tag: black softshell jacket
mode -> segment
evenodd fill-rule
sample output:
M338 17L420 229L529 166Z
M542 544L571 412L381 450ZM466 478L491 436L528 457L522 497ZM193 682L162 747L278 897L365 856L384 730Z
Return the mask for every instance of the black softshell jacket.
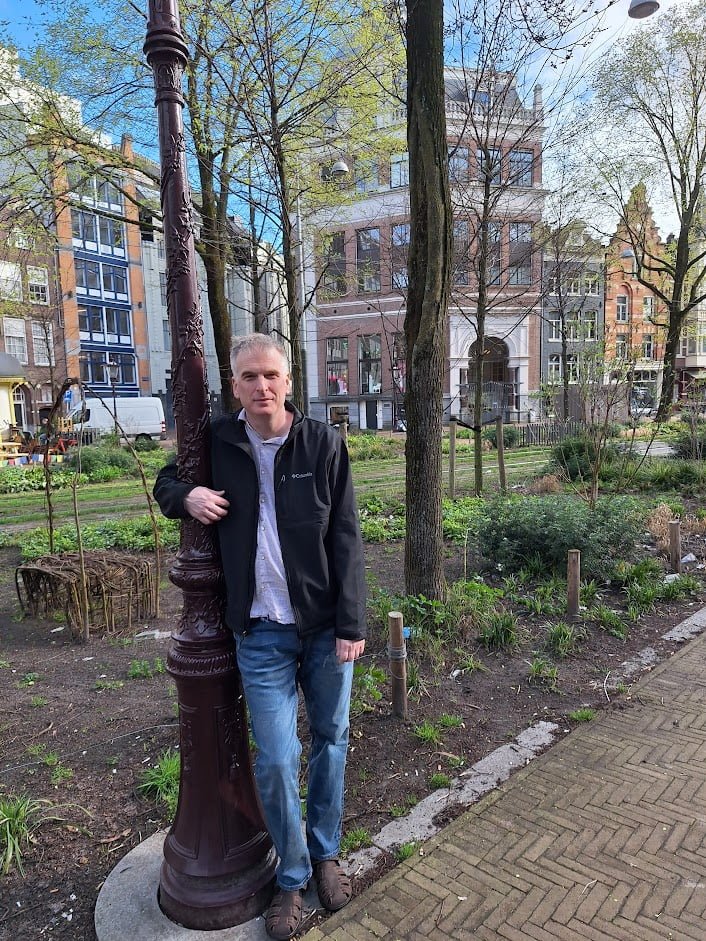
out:
M365 638L365 584L362 541L347 451L338 432L326 425L305 417L289 403L285 405L295 416L287 439L275 459L275 501L277 525L291 602L301 637L334 626L336 636L351 641ZM258 476L244 422L233 415L211 421L212 488L223 491L230 504L228 515L217 525L227 595L226 622L234 633L246 633L255 585L255 566L259 497ZM169 464L159 473L153 492L163 514L170 518L185 518L184 498L195 485L178 480L176 464Z

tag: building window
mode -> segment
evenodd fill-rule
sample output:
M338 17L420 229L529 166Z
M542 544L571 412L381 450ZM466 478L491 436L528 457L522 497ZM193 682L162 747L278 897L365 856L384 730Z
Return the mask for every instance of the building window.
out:
M557 383L561 381L562 374L561 361L561 354L550 354L548 360L548 381L551 383Z
M127 268L113 265L102 264L102 273L103 293L105 297L112 297L119 299L128 300Z
M392 357L392 374L395 394L404 394L406 391L406 344L404 334L400 332L396 332L393 336Z
M45 305L49 305L49 294L48 269L43 267L39 267L27 266L28 292L30 303Z
M358 293L376 293L380 291L380 232L378 228L356 230L356 254L358 289Z
M566 291L567 295L572 296L580 296L581 292L581 278L579 277L573 276L567 279Z
M97 262L89 261L85 259L75 259L74 265L75 269L77 292L87 294L98 297L101 295L100 278L100 264Z
M99 221L100 250L102 253L125 257L124 228L122 222L106 216L100 216Z
M322 287L324 295L332 297L342 296L348 293L346 273L345 244L345 233L341 231L322 235L322 261L323 265L322 282Z
M552 275L547 278L547 293L550 295L557 295L559 292L559 280L556 275Z
M21 301L23 298L21 273L20 264L4 261L0 261L0 297L4 299Z
M599 296L600 290L600 279L598 274L590 273L585 276L585 294L591 296Z
M655 306L654 308L654 297L648 296L643 298L643 316L646 318L652 318L654 315Z
M379 172L377 160L361 160L356 163L355 170L355 189L357 194L363 194L373 192L377 192L379 188Z
M18 227L14 227L11 231L9 239L10 245L20 250L31 250L33 247L33 239L24 231Z
M89 305L78 308L79 328L81 340L99 341L103 342L105 338L104 335L103 312L101 307Z
M391 229L391 249L390 253L391 267L391 279L393 288L404 289L408 288L408 256L410 233L410 227L408 223L393 225Z
M579 379L579 363L577 354L568 354L566 358L566 364L569 383L577 383Z
M548 313L549 333L548 339L551 341L561 341L562 337L562 322L560 312L552 311Z
M327 370L327 395L341 395L348 394L349 389L348 360L348 337L338 337L336 338L328 338L326 342Z
M124 385L136 385L135 357L131 354L123 353L121 354L111 354L112 361L117 362L120 369L119 374L119 382Z
M558 383L562 381L564 375L563 371L561 354L557 353L549 355L548 362L548 379L549 383ZM573 353L566 356L566 366L568 379L569 383L577 383L579 380L579 359L577 354Z
M532 273L532 224L527 222L512 222L509 227L510 252L509 267L509 285L526 285L531 283Z
M390 187L395 188L408 186L409 182L409 154L407 152L400 154L393 154L390 159Z
M67 169L68 182L70 191L83 200L117 210L122 210L122 195L118 187L113 181L95 176L87 176L78 164L71 164Z
M461 286L469 285L469 250L470 246L469 227L469 222L464 220L454 221L453 228L453 284Z
M167 276L165 271L160 271L159 276L160 296L161 306L167 308Z
M532 175L534 156L533 151L515 150L511 150L509 154L508 163L508 184L515 186L532 187Z
M642 358L650 360L654 359L655 353L654 334L643 334L642 339Z
M449 163L449 179L451 183L466 183L469 179L469 149L466 147L458 146L449 151L448 159Z
M167 318L162 321L163 331L163 349L166 351L171 351L171 335L170 322Z
M628 334L616 334L616 358L619 359L624 360L628 358L629 346L629 338Z
M94 305L86 305L78 309L80 339L95 342L105 342L127 344L131 344L131 318L129 309L104 308Z
M496 185L500 183L502 178L502 151L498 148L487 148L483 149L478 149L476 155L480 180L488 180L491 184Z
M589 310L584 313L583 324L583 339L587 341L595 341L597 337L597 315L596 311Z
M616 300L616 321L621 322L627 322L629 318L629 314L628 299L627 295L617 295Z
M107 351L84 351L79 355L80 369L80 377L83 382L93 384L103 384L107 385L109 379L106 368L108 357Z
M97 251L98 245L98 217L93 213L81 210L72 209L71 211L73 244L77 247L86 248L90 250Z
M33 349L34 355L34 362L36 366L55 366L54 349L53 326L50 322L32 320L31 324Z
M130 313L128 309L105 308L105 314L106 330L108 342L127 344L131 342Z
M371 336L362 336L358 338L359 375L360 379L359 388L361 394L380 394L382 386L381 335L373 335Z
M3 320L3 330L5 338L5 352L10 355L15 357L21 364L28 365L28 354L25 324L24 320L19 318L11 318L5 317Z

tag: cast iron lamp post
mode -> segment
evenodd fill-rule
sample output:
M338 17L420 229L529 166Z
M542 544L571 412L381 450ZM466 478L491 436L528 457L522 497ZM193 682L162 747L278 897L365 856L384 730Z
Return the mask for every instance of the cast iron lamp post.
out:
M219 929L244 922L260 914L270 899L276 858L264 826L252 776L242 696L232 635L223 624L223 577L213 528L189 518L182 523L180 548L169 578L184 591L182 618L171 639L167 666L176 683L179 701L181 765L179 801L174 821L165 842L159 889L159 905L169 918L191 929ZM199 485L210 485L208 392L203 351L202 318L198 299L191 201L186 175L181 83L188 56L178 16L178 0L149 0L147 36L144 50L154 75L158 116L161 171L161 199L167 260L167 297L172 337L173 398L178 444L178 479Z
M120 365L111 359L106 364L106 369L111 387L113 404L114 432L117 439L119 433L117 413L116 390L116 386L119 379L120 369Z

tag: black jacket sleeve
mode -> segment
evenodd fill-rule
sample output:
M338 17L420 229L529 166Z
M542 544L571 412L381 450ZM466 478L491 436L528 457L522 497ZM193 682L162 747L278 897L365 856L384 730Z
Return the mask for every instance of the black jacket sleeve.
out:
M157 477L153 491L153 495L158 504L163 515L168 518L190 518L184 507L184 498L196 485L178 481L176 462L171 462L161 469Z
M332 510L329 522L329 531L332 568L339 587L335 633L337 637L347 640L358 640L366 638L366 590L363 545L358 513L354 492L349 459L346 447L340 439L329 472L332 497Z

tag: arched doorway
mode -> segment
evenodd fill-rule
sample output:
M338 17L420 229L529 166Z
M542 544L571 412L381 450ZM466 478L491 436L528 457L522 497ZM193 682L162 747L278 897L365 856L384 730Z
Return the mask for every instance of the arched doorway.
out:
M516 408L516 388L508 366L509 360L509 349L504 341L496 337L486 337L483 343L482 360L482 409L481 422L486 423L497 417L503 417L505 421L517 419L513 417ZM478 341L476 340L469 349L468 372L469 377L467 402L469 410L473 413L475 390L475 379L477 367Z
M482 379L483 383L491 382L504 383L508 381L508 371L509 351L506 343L501 339L494 337L486 337L483 343L483 366ZM469 376L473 379L475 375L478 346L477 339L471 346L469 352Z

